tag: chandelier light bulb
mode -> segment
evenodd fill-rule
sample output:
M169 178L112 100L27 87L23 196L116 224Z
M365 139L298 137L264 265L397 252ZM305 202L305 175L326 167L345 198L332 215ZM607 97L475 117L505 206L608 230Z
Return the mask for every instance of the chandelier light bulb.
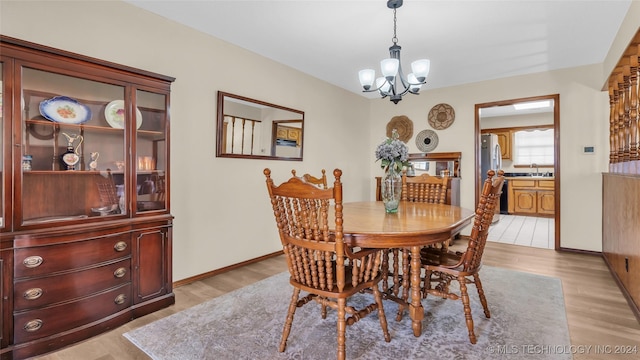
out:
M409 73L407 77L410 86L409 91L410 92L415 94L418 93L421 88L422 84L422 82L418 81L417 77L413 74L415 73Z
M390 87L391 89L391 84L383 77L378 77L376 80L376 88L379 90L380 94L384 96L389 95Z
M392 82L398 73L399 65L399 60L394 58L388 58L380 61L382 75L388 80L386 81Z
M375 70L371 69L365 69L359 71L359 80L361 85L365 90L369 90L373 84L375 79Z
M426 59L415 60L411 65L411 66L413 73L418 81L419 82L423 82L425 81L430 69L430 60Z

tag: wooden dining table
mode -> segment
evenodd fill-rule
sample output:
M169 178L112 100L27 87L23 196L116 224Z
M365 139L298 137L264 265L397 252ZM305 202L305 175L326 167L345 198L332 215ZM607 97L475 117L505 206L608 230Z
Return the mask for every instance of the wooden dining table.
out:
M386 249L407 248L411 250L410 277L410 301L407 305L412 323L412 327L415 337L420 336L422 331L422 320L424 316L424 309L421 303L420 278L421 270L420 249L425 246L442 242L449 239L470 223L474 215L473 211L458 206L402 201L396 213L386 213L384 205L381 201L370 201L366 202L349 202L343 203L343 230L345 243L353 247Z

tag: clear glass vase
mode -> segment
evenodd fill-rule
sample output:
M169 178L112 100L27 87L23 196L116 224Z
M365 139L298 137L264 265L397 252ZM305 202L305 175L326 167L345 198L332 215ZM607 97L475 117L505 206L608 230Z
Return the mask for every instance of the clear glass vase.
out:
M386 213L397 213L399 204L401 198L402 186L402 178L399 172L395 170L395 166L390 166L387 170L381 182L381 194L382 200L384 204Z

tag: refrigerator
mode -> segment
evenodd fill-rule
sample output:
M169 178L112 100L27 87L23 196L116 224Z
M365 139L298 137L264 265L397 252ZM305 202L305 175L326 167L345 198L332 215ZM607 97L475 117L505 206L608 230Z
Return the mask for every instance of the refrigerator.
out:
M482 187L487 177L487 172L492 169L496 172L502 168L501 148L498 142L498 136L495 134L481 134L481 154L480 158L481 166L481 176L482 180L481 185ZM493 219L494 223L498 221L500 217L500 203L498 203L496 207L496 212ZM508 190L503 188L503 192Z

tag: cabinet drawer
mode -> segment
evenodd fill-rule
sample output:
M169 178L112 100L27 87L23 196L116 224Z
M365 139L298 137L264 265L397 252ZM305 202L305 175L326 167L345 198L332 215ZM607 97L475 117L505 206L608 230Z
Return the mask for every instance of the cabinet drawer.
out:
M512 187L520 187L533 188L537 185L535 183L536 181L534 180L511 180L508 184Z
M553 188L555 187L554 182L554 180L538 180L538 187L543 188Z
M48 336L63 332L101 319L128 308L131 304L131 285L128 284L106 292L72 302L46 308L14 313L14 343L21 343Z
M43 275L85 267L129 256L131 252L130 236L127 234L116 236L85 240L66 243L31 247L27 248L19 248L14 250L14 278Z
M43 277L14 282L14 302L15 310L24 310L88 296L101 291L126 284L131 281L131 263L130 258L110 264L85 270L72 272L60 275Z

